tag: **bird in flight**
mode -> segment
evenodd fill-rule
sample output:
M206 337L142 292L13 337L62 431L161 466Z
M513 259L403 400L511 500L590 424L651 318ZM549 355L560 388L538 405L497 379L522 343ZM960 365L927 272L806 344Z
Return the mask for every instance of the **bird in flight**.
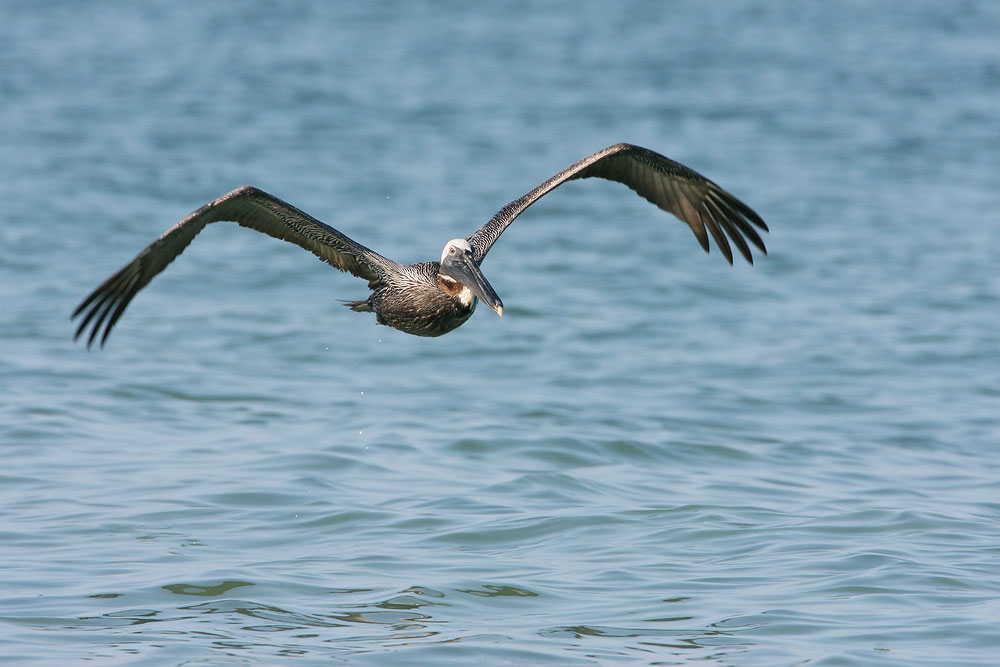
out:
M367 280L371 294L364 300L345 302L354 311L375 313L377 322L410 334L433 337L448 333L463 324L472 314L479 299L502 317L503 303L480 270L481 263L502 232L531 204L566 181L594 177L623 183L644 198L688 224L705 252L709 252L709 234L730 264L734 262L730 240L749 263L753 262L748 241L766 255L766 247L754 227L767 231L767 225L751 208L696 171L646 148L620 143L581 159L502 208L471 236L446 242L439 261L403 265L381 255L282 200L252 186L238 188L195 211L168 230L91 293L76 309L71 318L83 317L73 339L86 335L88 348L98 337L102 346L125 309L138 292L175 259L208 223L229 221L304 248L336 268Z

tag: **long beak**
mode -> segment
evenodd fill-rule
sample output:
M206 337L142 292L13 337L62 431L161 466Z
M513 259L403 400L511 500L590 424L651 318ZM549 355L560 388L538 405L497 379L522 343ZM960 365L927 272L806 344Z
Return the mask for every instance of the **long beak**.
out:
M443 264L440 271L471 289L475 296L492 309L501 317L503 313L503 305L499 297L480 271L479 267L470 253L461 253Z

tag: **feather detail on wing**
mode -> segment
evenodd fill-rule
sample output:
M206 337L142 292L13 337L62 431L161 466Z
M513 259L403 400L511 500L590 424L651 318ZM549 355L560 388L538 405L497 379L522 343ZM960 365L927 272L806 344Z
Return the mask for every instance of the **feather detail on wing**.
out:
M336 230L281 200L251 186L244 186L233 191L197 210L168 230L126 265L91 293L75 310L72 317L84 316L75 334L78 339L89 327L88 346L100 335L102 346L117 321L135 295L178 256L208 223L230 221L281 240L293 243L311 252L338 269L368 280L371 286L377 283L398 264L353 241Z
M704 250L709 251L709 234L728 261L733 263L733 255L727 236L749 263L753 262L747 239L766 255L766 248L754 225L765 231L767 227L763 220L744 203L692 169L643 147L621 143L590 155L557 174L518 199L509 203L468 239L473 248L475 260L481 262L494 242L513 220L537 200L566 181L583 178L596 177L623 183L649 201L688 224Z

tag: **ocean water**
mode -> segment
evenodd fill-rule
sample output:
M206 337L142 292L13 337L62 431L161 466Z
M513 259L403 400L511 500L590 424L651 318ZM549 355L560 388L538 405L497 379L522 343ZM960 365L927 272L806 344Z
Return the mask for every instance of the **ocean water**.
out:
M988 1L795 3L733 2L467 3L7 2L0 30L0 659L7 664L267 665L348 664L995 664L1000 651L1000 127L1000 5ZM340 300L365 298L366 285L294 247L232 225L213 225L135 300L102 350L73 343L69 313L90 290L186 213L239 185L256 184L402 263L436 259L445 240L471 233L504 204L582 156L622 140L647 146L703 172L752 206L769 224L768 257L730 267L716 250L706 256L686 228L615 183L567 183L524 214L494 247L483 269L507 307L502 320L483 307L461 329L436 340L406 336L342 307Z

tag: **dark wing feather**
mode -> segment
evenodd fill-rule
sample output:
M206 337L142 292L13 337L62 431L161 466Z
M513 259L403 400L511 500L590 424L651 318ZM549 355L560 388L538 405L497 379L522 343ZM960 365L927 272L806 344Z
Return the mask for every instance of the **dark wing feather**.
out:
M102 346L116 322L135 295L178 256L208 223L223 221L231 221L281 240L288 241L308 250L333 266L367 280L372 286L400 265L349 239L336 230L281 200L253 187L245 186L231 192L199 209L168 230L126 265L91 293L74 311L72 318L84 315L74 337L79 338L89 327L88 348L100 333Z
M713 182L681 164L645 148L622 143L597 152L570 166L503 208L487 223L468 239L473 248L476 260L481 262L494 242L513 220L538 199L568 180L596 177L623 183L649 201L688 224L705 251L709 250L709 234L731 264L733 257L727 235L748 262L753 262L747 240L766 254L765 246L753 225L767 231L767 225L753 210Z

